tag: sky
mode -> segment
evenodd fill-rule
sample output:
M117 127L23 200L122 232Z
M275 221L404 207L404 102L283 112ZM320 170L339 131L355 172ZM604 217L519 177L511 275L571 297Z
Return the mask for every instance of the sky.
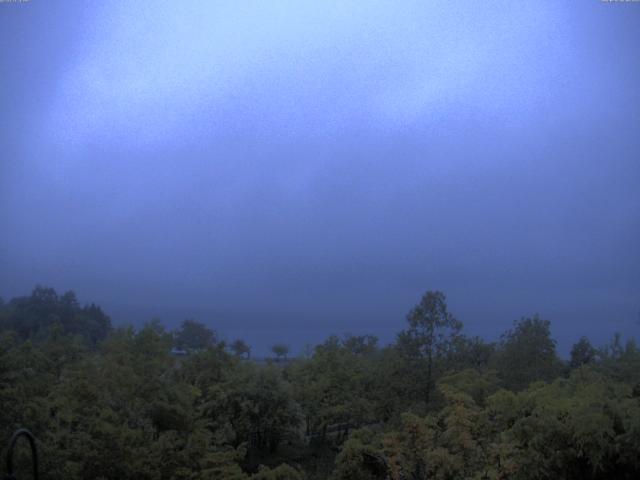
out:
M117 324L141 324L157 316L172 328L188 317L203 321L225 339L245 338L259 355L278 340L290 344L294 353L333 334L377 334L385 344L405 325L406 314L426 290L441 290L468 333L495 340L519 318L537 313L549 321L563 353L583 334L602 345L616 333L640 336L640 3L586 1L272 1L121 1L101 2L32 0L0 3L0 292L4 299L28 294L36 284L75 291L82 302L96 301Z

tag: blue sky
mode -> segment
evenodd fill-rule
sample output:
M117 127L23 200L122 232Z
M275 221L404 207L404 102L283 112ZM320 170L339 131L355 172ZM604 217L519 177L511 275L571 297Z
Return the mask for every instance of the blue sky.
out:
M375 333L388 341L403 325L405 314L426 289L442 289L469 332L494 338L518 318L538 312L550 320L564 350L583 333L602 344L616 331L637 336L640 311L640 74L640 5L592 1L274 2L45 2L0 4L0 143L4 154L0 164L0 218L4 233L0 241L0 294L5 298L26 293L37 283L75 290L83 301L97 300L117 322L141 323L156 315L171 325L193 315L229 338L243 336L259 349L278 339L298 348L334 332Z

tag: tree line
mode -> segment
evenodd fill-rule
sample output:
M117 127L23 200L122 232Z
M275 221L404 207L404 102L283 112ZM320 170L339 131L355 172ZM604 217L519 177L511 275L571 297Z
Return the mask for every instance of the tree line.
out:
M330 337L300 358L262 363L252 361L250 348L242 339L226 344L201 322L186 319L176 331L169 331L156 319L138 329L112 326L109 318L96 304L81 306L72 291L59 295L51 288L37 287L31 295L0 303L0 429L6 440L15 428L25 425L35 433L41 450L41 469L50 479L235 479L239 480L360 479L625 479L640 478L640 350L633 339L624 342L618 334L606 345L595 347L584 336L574 344L568 361L559 358L548 321L536 316L520 319L494 343L463 334L463 324L449 310L444 293L429 290L408 313L406 326L391 344L382 346L374 335ZM278 360L287 359L288 347L280 343L272 348ZM28 454L19 450L21 462L28 462Z

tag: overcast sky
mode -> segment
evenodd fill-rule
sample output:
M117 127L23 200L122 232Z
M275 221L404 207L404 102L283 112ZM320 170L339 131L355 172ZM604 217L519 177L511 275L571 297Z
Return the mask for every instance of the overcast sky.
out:
M404 325L406 314L426 289L441 289L468 332L494 339L520 317L537 313L550 320L563 352L584 333L600 345L616 332L640 337L640 72L640 3L608 3L597 1L271 1L116 1L104 2L33 0L25 3L0 3L0 297L28 294L36 283L76 292L82 302L97 301L117 323L142 323L157 315L171 327L189 316L203 321L229 339L245 337L259 353L276 340L287 341L295 351L332 333L375 333L388 342Z

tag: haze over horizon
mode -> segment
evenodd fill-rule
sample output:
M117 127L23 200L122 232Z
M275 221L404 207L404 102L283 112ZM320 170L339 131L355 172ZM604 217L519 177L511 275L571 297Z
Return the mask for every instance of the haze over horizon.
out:
M640 6L600 2L405 2L216 2L43 2L0 4L0 142L3 154L0 169L0 297L27 295L36 284L77 292L81 302L97 302L119 325L159 317L170 327L193 316L229 339L244 338L260 353L276 340L291 344L294 354L333 333L371 333L388 342L405 325L405 315L425 290L442 290L467 332L494 339L519 318L537 313L549 321L564 353L582 334L603 345L617 332L638 338L640 330L640 54Z

